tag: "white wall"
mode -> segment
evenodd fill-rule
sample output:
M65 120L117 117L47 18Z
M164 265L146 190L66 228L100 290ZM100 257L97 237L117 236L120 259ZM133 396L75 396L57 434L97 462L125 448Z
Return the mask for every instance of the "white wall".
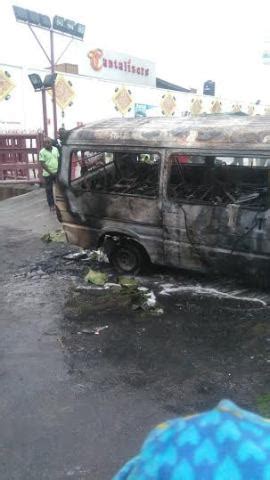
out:
M10 94L10 100L0 100L0 130L43 130L43 122L41 93L35 92L28 78L29 73L38 73L43 79L49 70L40 70L22 67L0 64L0 70L8 72L15 87ZM123 85L79 75L63 74L66 80L70 80L75 93L73 105L65 109L63 119L61 109L57 107L58 121L58 128L64 122L66 128L72 128L77 126L78 122L87 123L98 119L123 116L115 109L113 98L116 88ZM242 111L249 112L250 107L254 107L254 114L265 113L265 106L252 106L247 103L239 102L235 99L216 99L212 97L176 92L169 92L176 98L176 116L181 116L188 112L192 112L193 104L200 102L201 108L200 113L206 112L210 113L215 100L221 102L221 109L225 112L231 111L240 103ZM131 92L133 103L138 103L154 105L155 107L147 112L147 116L157 116L162 115L160 104L163 95L167 93L166 90L133 85L125 85ZM49 135L53 136L53 124L51 95L47 94L47 102ZM126 116L134 116L134 108Z

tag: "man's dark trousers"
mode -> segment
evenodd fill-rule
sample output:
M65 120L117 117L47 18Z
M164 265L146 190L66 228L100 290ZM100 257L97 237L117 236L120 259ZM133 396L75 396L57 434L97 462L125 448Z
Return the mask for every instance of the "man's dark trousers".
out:
M46 192L47 200L49 207L53 207L54 206L53 187L53 183L55 179L55 176L53 175L48 175L50 176L43 177L45 182L45 186Z

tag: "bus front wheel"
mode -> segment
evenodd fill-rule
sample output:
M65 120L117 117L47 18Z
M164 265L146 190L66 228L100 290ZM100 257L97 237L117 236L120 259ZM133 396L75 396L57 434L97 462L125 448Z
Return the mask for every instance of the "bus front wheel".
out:
M127 241L123 241L116 245L111 251L109 255L109 260L112 266L116 271L120 273L131 274L136 274L140 272L142 268L143 262L143 253L139 247L135 243Z

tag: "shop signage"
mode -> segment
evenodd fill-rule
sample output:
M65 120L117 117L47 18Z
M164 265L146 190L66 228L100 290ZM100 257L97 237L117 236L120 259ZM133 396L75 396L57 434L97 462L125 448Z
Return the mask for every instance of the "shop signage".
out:
M141 85L156 86L155 65L154 63L144 59L141 59L124 54L111 51L103 50L98 48L87 51L88 65L88 75L95 76L99 78L106 79L119 82L141 84Z

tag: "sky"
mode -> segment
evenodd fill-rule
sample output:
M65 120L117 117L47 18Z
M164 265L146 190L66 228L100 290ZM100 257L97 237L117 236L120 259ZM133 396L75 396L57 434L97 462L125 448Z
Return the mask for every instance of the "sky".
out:
M16 23L12 8L13 4L52 16L56 14L78 21L86 25L86 33L83 42L74 42L61 61L76 63L77 58L82 58L82 49L88 51L94 48L109 49L155 62L157 76L170 82L187 87L197 88L201 93L203 82L210 79L216 81L216 94L224 97L254 102L259 99L265 103L270 103L270 66L263 65L261 60L265 40L270 39L270 0L168 0L161 2L154 0L80 0L73 1L61 0L0 0L0 63L45 67L48 66L46 59L36 43L28 27L24 25ZM67 40L57 36L56 51L60 54ZM39 31L39 35L45 44L48 38L47 32Z

